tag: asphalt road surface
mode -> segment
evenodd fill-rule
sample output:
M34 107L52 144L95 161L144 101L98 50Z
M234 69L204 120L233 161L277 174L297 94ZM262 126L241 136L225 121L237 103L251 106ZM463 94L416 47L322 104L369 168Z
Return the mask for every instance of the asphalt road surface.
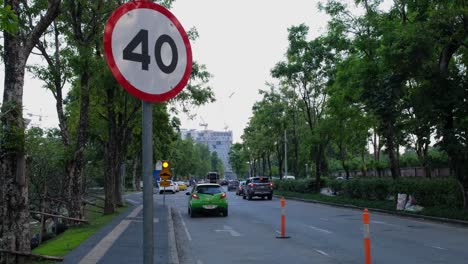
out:
M233 192L228 192L229 206L229 217L208 215L191 218L187 213L187 195L182 191L175 194L166 194L165 203L173 208L172 212L174 220L180 263L210 264L267 263L289 264L312 263L364 263L363 233L362 214L360 210L341 208L289 200L286 200L286 235L292 237L288 239L276 239L280 231L280 200L274 197L272 201L257 199L250 201L244 200ZM468 228L452 225L435 223L426 221L370 212L371 247L372 263L406 263L410 264L447 263L468 263ZM161 201L163 195L155 195L155 200Z

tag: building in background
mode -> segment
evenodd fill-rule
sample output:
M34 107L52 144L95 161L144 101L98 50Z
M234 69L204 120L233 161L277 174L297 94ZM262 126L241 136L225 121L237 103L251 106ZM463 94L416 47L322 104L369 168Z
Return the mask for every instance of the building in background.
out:
M185 139L190 136L194 142L204 144L208 146L210 152L215 152L223 163L225 175L225 179L236 179L236 175L233 173L232 168L229 162L229 153L232 143L232 131L220 131L204 130L200 131L193 129L180 129L181 139Z

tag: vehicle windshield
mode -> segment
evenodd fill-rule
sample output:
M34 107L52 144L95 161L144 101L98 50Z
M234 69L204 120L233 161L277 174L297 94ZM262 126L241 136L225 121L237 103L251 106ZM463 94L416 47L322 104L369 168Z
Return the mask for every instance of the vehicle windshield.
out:
M255 183L268 183L270 182L268 177L265 177L261 178L256 178L252 179L252 182Z
M194 191L200 194L209 194L213 195L214 194L222 193L224 192L222 188L220 186L212 185L208 185L204 186L198 186L196 190Z

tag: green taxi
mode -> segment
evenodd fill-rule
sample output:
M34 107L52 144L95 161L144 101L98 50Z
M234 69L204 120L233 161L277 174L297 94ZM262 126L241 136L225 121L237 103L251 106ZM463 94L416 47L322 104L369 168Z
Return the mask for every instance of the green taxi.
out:
M188 208L188 213L192 218L197 213L210 212L221 213L224 217L228 216L228 206L227 195L224 191L222 187L218 184L206 183L208 184L199 184L193 187L192 192L187 192L186 195L189 195Z

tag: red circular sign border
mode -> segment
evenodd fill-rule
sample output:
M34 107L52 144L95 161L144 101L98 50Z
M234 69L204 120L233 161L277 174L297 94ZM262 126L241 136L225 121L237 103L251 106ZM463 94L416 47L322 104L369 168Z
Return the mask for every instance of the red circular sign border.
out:
M105 26L103 42L104 44L104 52L108 66L119 83L132 95L142 100L150 102L164 102L176 96L187 84L192 70L192 52L190 43L187 34L178 20L171 12L162 6L152 2L144 1L135 1L133 2L129 2L120 6L112 13ZM165 16L176 26L184 42L187 55L187 65L184 74L178 84L169 91L161 94L154 94L146 93L134 87L131 83L127 81L118 68L115 62L112 50L112 33L117 22L123 15L132 10L142 8L151 9L163 14Z

